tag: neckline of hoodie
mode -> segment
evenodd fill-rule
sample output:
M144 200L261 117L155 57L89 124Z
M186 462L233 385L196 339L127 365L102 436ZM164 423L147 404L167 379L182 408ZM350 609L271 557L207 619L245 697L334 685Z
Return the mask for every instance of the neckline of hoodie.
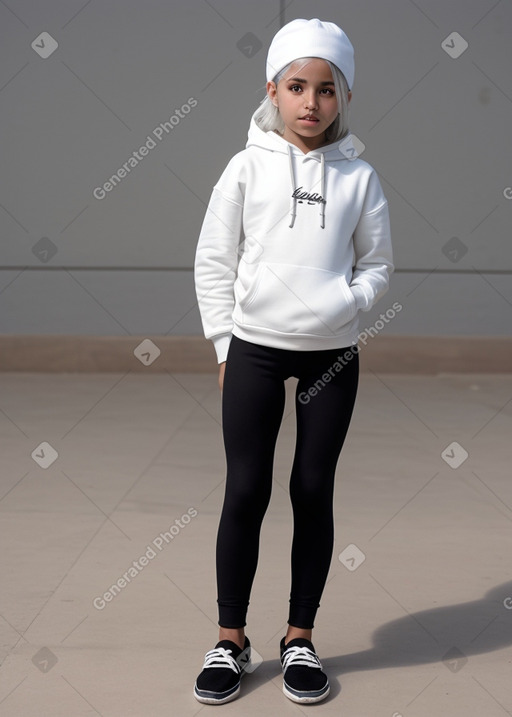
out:
M338 151L339 142L333 142L318 148L304 152L295 144L287 140L275 130L270 130L265 133L268 135L273 135L283 147L283 151L287 153L290 151L288 147L290 148L293 154L305 158L312 157L310 158L320 159L320 155L325 155L334 150ZM342 155L339 159L343 159Z
M291 147L293 154L303 158L314 158L319 160L322 153L327 161L342 160L347 159L340 151L340 145L344 143L348 140L351 144L351 131L341 140L332 142L321 147L310 151L306 153L294 144L285 139L277 130L263 130L255 119L253 114L250 121L249 132L246 147L253 143L255 138L251 141L251 130L254 128L265 137L270 144L274 144L275 148L268 146L266 148L272 151L281 151L287 155L289 151L287 146ZM340 156L332 157L327 156L333 152Z

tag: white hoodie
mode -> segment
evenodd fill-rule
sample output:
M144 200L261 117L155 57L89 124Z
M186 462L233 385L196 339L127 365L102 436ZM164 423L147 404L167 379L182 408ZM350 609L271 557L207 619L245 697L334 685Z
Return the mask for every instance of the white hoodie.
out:
M368 311L388 289L389 277L393 270L388 205L375 170L366 162L358 158L350 136L306 154L274 132L263 132L252 117L246 147L231 159L213 190L200 233L195 260L195 285L205 337L213 340L219 364L225 361L232 335L256 344L291 350L320 350L345 347L357 343L359 310Z

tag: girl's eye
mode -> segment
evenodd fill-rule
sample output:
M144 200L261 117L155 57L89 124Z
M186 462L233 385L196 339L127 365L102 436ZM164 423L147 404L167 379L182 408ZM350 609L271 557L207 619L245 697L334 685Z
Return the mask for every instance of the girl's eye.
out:
M295 92L296 90L300 90L303 88L299 85L291 85L289 89L293 92Z
M329 96L333 96L335 93L332 89L328 88L324 88L323 87L322 92L326 92Z

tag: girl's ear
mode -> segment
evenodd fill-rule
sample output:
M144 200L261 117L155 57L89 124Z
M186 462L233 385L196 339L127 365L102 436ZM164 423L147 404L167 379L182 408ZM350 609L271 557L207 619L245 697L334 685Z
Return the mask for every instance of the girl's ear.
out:
M266 90L269 97L274 106L278 107L277 98L277 89L276 85L273 81L269 81L266 85Z

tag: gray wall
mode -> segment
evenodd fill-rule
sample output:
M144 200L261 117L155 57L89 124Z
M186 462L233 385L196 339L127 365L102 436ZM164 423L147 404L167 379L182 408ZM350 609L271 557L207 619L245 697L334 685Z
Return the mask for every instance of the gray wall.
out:
M504 0L359 0L280 3L276 0L183 0L174 3L161 0L73 0L8 0L0 5L1 190L0 195L1 267L0 276L0 332L27 334L198 334L202 331L195 301L192 270L196 242L211 188L231 156L244 147L250 115L264 95L266 48L283 21L314 16L340 23L356 48L356 75L351 112L351 129L366 146L363 157L377 169L390 204L396 267L389 293L362 321L367 327L396 300L404 307L384 330L392 334L499 335L511 333L512 105L512 3ZM102 200L93 195L150 137L156 144ZM442 42L456 30L469 45L456 59L443 49ZM43 31L50 34L59 45L45 60L39 53L51 49L47 37L31 46ZM171 130L158 139L154 132L173 116ZM444 43L453 56L462 48L460 39Z

